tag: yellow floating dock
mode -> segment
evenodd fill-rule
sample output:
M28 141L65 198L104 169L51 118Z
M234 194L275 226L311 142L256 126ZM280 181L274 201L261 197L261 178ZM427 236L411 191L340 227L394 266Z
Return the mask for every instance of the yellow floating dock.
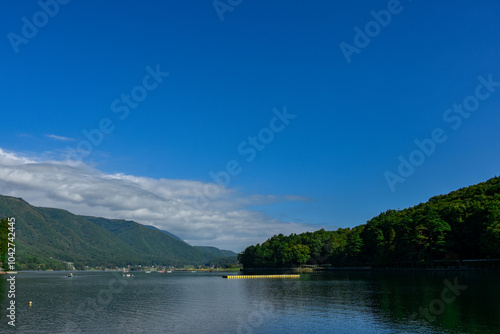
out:
M223 278L232 279L245 279L264 278L300 278L300 274L291 274L289 275L227 275L223 276Z

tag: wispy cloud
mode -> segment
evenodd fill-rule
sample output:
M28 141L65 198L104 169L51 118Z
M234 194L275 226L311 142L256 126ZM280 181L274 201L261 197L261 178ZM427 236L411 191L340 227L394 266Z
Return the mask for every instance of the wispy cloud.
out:
M259 195L245 196L233 189L223 187L217 197L212 198L209 206L202 209L192 204L196 199L194 194L200 193L207 183L188 180L158 179L122 174L107 174L83 163L77 166L65 161L44 161L39 158L30 158L14 152L6 152L0 148L0 193L23 198L33 205L62 208L78 214L116 218L131 219L143 224L152 225L176 234L192 245L210 245L240 251L249 245L262 242L273 235L281 233L285 234L316 230L322 227L305 224L280 221L261 212L248 209L252 205L260 205L291 201L310 201L311 199L293 195L280 196L270 195Z
M64 141L66 142L71 141L75 141L75 139L73 138L60 136L52 134L47 134L45 136L53 140L60 141Z
M236 198L235 201L237 201L239 205L245 206L258 205L268 205L286 202L311 202L315 201L312 198L308 197L293 195L272 195L268 194L266 195L260 194L248 195L250 196Z
M21 133L17 135L19 136L18 137L22 138L37 139L34 135L26 133Z

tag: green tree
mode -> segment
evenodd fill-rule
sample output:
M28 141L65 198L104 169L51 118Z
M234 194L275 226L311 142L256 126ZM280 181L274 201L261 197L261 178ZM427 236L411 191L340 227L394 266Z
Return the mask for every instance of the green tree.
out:
M291 247L291 263L296 264L302 264L306 262L310 257L310 250L308 246L300 244Z
M353 229L353 230L347 237L346 253L351 262L357 262L358 258L361 253L363 245L363 241L358 231Z

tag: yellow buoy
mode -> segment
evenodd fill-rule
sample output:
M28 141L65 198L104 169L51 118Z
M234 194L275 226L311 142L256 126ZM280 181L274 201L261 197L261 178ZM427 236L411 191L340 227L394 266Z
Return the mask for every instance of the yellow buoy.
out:
M298 274L290 274L286 275L227 275L223 276L223 278L232 279L244 279L263 278L300 278L300 275Z
M29 301L29 305L31 308L32 304L32 301Z

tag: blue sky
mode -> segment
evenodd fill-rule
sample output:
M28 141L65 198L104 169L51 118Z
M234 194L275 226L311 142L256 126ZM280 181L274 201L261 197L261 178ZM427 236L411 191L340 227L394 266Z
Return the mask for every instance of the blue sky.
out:
M49 14L36 2L7 0L0 5L0 74L0 107L2 118L0 137L0 194L21 196L35 205L62 207L78 213L130 219L169 230L193 244L207 244L239 251L253 243L262 242L274 234L357 226L388 209L403 208L427 201L430 197L483 181L499 174L500 83L500 6L497 2L362 1L341 3L326 1L218 1L218 11L212 1L123 1L119 2L77 1L42 1ZM214 181L209 172L226 171L229 162L239 171L217 190L204 207L192 208L196 193L203 194ZM441 140L426 154L420 152L415 140L427 142L435 129L441 129ZM399 157L417 164L404 176L398 173ZM454 104L469 103L470 112L447 112ZM345 56L340 43L348 44L358 51ZM406 181L388 184L387 171ZM272 121L285 108L292 119ZM84 135L85 131L95 134L93 143ZM253 147L248 136L255 136L259 142ZM71 153L80 148L78 162ZM127 95L134 96L128 104L123 100ZM150 73L161 72L156 81ZM102 121L107 134L99 128Z

